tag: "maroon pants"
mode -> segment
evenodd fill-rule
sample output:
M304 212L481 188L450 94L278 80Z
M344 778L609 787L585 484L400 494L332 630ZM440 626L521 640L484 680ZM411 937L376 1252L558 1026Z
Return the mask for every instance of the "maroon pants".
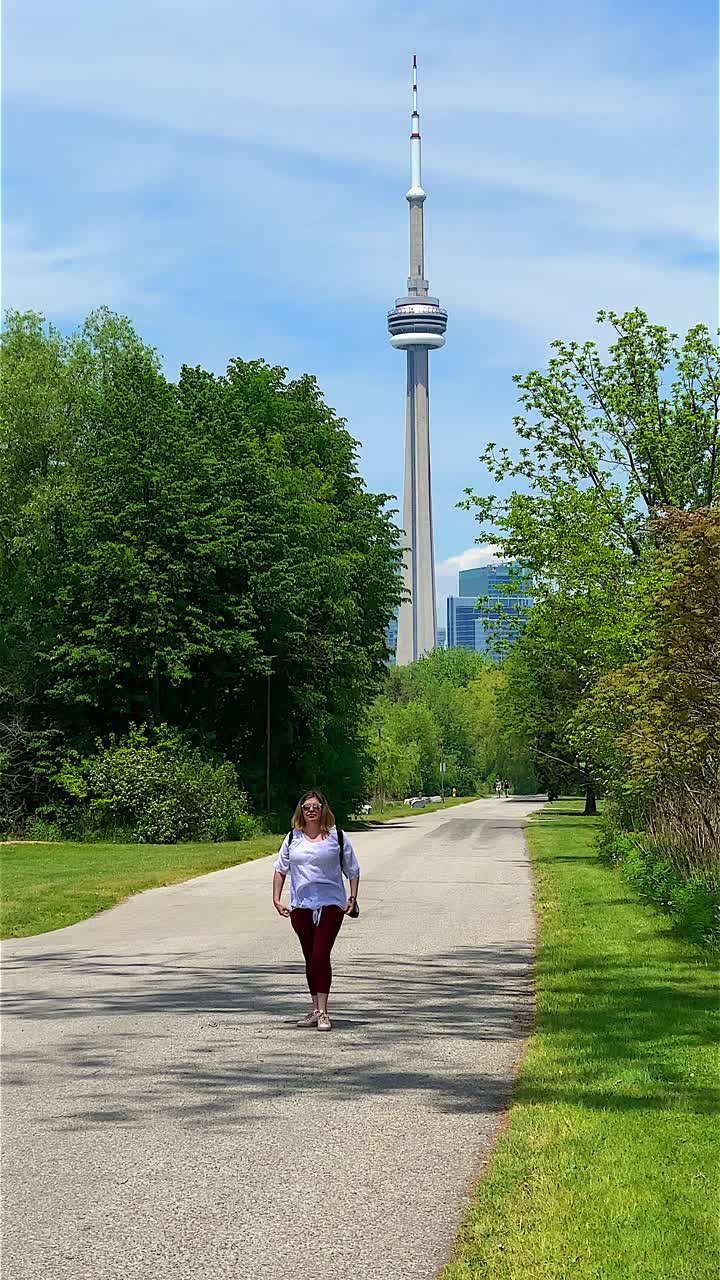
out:
M341 907L330 905L322 908L318 925L313 924L313 911L309 909L296 908L291 911L291 924L300 940L306 964L306 973L309 990L313 995L319 992L324 994L330 991L332 976L330 954L345 914Z

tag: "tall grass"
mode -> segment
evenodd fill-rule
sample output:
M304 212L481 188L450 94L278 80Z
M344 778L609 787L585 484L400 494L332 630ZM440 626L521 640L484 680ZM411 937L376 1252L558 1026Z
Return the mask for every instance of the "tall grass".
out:
M662 849L678 872L688 878L698 873L713 876L720 874L720 762L709 759L704 764L703 769L691 777L678 776L667 783L648 807L647 827L649 836L657 847Z
M678 841L676 833L632 832L622 830L606 819L600 828L599 849L600 857L619 869L641 898L653 904L671 919L676 933L690 941L716 950L720 949L720 867L710 859L697 859L697 849L686 850Z

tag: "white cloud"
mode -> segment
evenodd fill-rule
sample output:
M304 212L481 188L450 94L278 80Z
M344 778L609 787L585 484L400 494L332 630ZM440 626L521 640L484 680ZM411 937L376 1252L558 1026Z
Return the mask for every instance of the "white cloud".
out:
M458 594L458 575L460 571L501 562L500 548L492 544L481 544L466 549L460 553L449 557L436 566L436 595L439 626L445 626L446 610L446 601L448 596Z
M6 20L15 52L6 69L7 89L29 96L228 136L281 141L290 149L312 149L330 135L338 142L351 129L354 145L364 146L362 122L404 102L398 77L408 70L408 28L404 16L370 3L342 6L321 0L300 8L293 3L237 4L217 0L202 9L191 3L127 0L121 7L105 6L99 18L95 0L59 9L54 0L37 0L30 10L19 2ZM508 18L498 4L494 24L480 30L471 11L463 17L460 38L449 7L429 21L417 12L413 35L421 41L421 89L431 109L450 111L458 122L480 116L593 121L627 130L628 119L682 133L682 115L690 119L704 88L702 72L665 68L662 77L640 77L634 64L625 76L612 63L613 41L606 36L604 50L593 36L591 20L553 32L552 13L545 11L537 32L532 31L533 6ZM316 136L301 127L311 110L332 127ZM347 155L347 140L337 154ZM616 39L625 34L617 23Z
M113 307L150 302L152 295L142 281L143 269L130 273L120 251L122 236L90 234L87 238L61 239L49 244L39 244L31 226L15 223L3 228L3 292L6 305L21 310L37 310L55 319L90 311L102 303Z
M597 159L595 172L588 167L589 157L583 157L575 168L558 166L555 162L538 163L537 157L528 157L522 148L517 152L500 151L491 139L479 139L470 152L467 147L461 151L445 146L439 154L430 157L433 179L452 178L488 192L503 190L541 198L552 203L552 215L556 220L562 203L570 204L573 219L583 225L606 230L685 235L711 248L716 244L717 216L717 198L712 183L703 184L696 175L680 184L664 172L659 181L649 173L643 180L625 170L621 157L614 165ZM484 198L479 190L469 201Z
M58 201L95 194L107 203L161 182L169 185L186 216L173 220L147 207L136 221L137 246L126 237L124 259L111 238L104 262L99 244L93 251L94 269L110 303L143 289L143 269L156 280L163 261L144 251L156 218L177 261L191 255L199 235L261 279L301 289L308 300L338 300L354 294L383 304L401 289L405 236L402 195L407 164L406 22L403 14L362 0L350 8L322 0L301 8L288 2L214 0L205 10L180 0L128 0L120 8L83 0L59 10L54 0L38 0L33 7L9 3L5 26L5 91L11 105L83 112L68 154L59 151L51 181ZM649 254L640 239L668 234L713 247L716 227L714 174L703 154L703 118L715 96L714 69L694 63L645 68L631 54L646 55L647 31L628 15L608 27L600 12L573 23L559 8L539 13L528 3L512 11L490 0L479 19L470 6L450 0L440 17L421 3L413 16L421 49L421 103L427 123L426 158L430 281L446 305L513 324L548 338L585 328L600 305L643 305L676 328L705 317L714 291L714 270L686 266L660 250ZM92 282L78 255L62 269L56 254L47 306L84 299ZM39 293L47 274L24 258L14 271L11 242L6 297L17 304L9 285L28 272L25 293ZM397 175L397 199L389 197L387 175Z
M455 578L459 572L478 567L500 562L502 558L499 546L492 544L481 544L468 548L459 554L448 557L436 566L436 578L438 583Z
M716 272L708 267L687 267L612 253L548 253L523 256L463 258L454 245L451 258L441 241L438 272L443 282L443 302L507 321L550 339L593 336L595 313L603 307L622 312L640 305L655 321L682 333L702 320L713 327L717 322Z
M236 353L313 370L365 448L362 465L377 489L401 490L404 422L402 362L385 347L384 311L405 288L408 34L406 6L316 0L302 7L287 0L213 0L203 8L184 0L124 0L123 5L6 0L4 15L5 185L6 236L3 295L9 305L37 308L66 323L102 302L129 311L144 335L170 354L171 370L183 358L220 369ZM658 11L554 4L416 0L412 13L413 41L420 51L429 279L450 314L447 350L432 361L433 459L438 540L444 551L472 539L472 518L454 508L487 437L509 441L516 400L508 372L540 365L548 340L596 337L595 311L639 306L677 331L716 315L714 121L716 95L714 53L696 24ZM438 588L455 589L460 556L438 565Z
M271 150L280 172L292 157L342 165L349 174L406 167L407 28L402 16L370 4L339 6L317 0L310 6L215 2L206 10L185 2L128 0L120 7L78 3L60 10L53 0L37 0L31 8L19 4L6 17L5 93L25 103L84 111L90 115ZM625 76L617 69L617 48L628 54L633 32L619 23L609 32L598 15L574 27L543 10L543 24L533 22L533 7L509 21L501 6L483 29L471 13L462 17L462 39L450 4L440 18L416 14L417 36L426 38L427 57L421 67L421 104L428 122L430 174L578 202L616 226L686 230L713 240L714 174L703 155L702 120L713 111L716 93L715 65L667 67L642 75L631 59ZM668 147L673 147L671 179L666 179Z

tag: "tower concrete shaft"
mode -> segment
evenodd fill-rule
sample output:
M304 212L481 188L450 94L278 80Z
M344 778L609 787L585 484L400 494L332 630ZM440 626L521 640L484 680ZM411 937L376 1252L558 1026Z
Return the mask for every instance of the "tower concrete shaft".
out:
M403 563L403 582L410 599L401 605L398 622L397 665L406 665L434 648L436 644L436 610L429 423L428 373L429 360L427 347L413 347L407 350L407 384L405 474L403 516L403 526L409 545Z
M405 481L403 509L403 524L406 542L403 566L403 581L410 598L400 607L396 661L405 666L436 646L436 611L429 424L429 350L444 345L447 316L437 299L429 296L424 261L424 203L426 195L422 187L421 142L417 101L417 62L413 58L413 104L411 138L411 185L408 191L410 255L407 296L396 300L395 307L387 316L392 346L407 352L407 383Z

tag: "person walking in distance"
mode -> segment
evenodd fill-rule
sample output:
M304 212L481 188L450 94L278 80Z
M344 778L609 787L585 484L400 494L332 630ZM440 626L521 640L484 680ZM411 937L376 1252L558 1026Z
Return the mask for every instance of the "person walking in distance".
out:
M327 1031L332 1028L327 1008L332 976L330 952L346 915L358 916L357 897L360 870L353 847L345 834L337 828L334 816L324 796L318 790L310 790L302 796L294 812L291 830L284 840L273 868L273 904L280 916L289 917L300 942L305 960L307 980L313 1006L297 1025ZM283 885L289 871L291 881L290 908L282 903ZM344 890L343 873L350 882L349 896Z

